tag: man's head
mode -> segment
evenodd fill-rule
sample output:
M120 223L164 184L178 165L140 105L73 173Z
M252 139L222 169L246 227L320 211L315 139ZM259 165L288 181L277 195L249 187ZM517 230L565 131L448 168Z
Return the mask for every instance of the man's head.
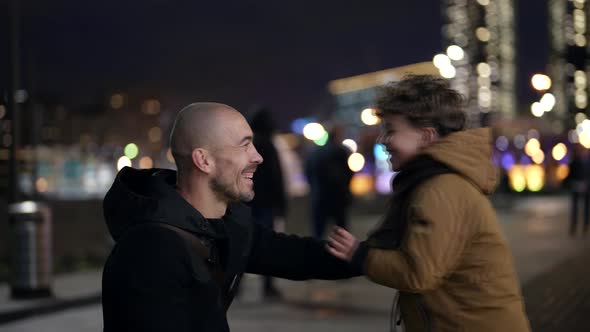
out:
M245 119L239 112L227 105L216 103L195 103L189 105L180 111L174 123L170 139L170 146L179 172L178 176L179 182L186 181L193 177L207 178L208 189L214 193L218 199L225 202L236 201L250 201L254 196L252 177L258 165L262 162L262 158L252 143L253 133Z
M379 139L379 143L383 144L391 155L390 162L393 170L399 171L405 163L417 155L422 148L442 137L465 128L466 118L464 110L464 99L462 95L449 87L448 82L444 79L428 75L411 75L398 82L392 83L384 87L377 101L377 114L383 121L383 132Z

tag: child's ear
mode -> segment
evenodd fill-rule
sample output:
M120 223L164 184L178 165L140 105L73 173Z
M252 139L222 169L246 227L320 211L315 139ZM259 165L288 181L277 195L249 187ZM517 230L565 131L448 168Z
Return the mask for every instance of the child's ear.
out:
M422 129L422 142L424 146L429 145L438 139L438 133L436 129L432 127L425 127L423 128Z

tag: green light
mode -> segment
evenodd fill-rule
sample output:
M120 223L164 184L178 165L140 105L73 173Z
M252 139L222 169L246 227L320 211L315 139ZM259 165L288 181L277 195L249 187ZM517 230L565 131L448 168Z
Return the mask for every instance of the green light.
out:
M329 135L327 131L324 131L324 132L323 136L316 140L314 140L314 143L319 146L323 146L327 143L329 136Z
M125 157L126 155L129 159L133 159L137 157L139 153L139 149L137 145L133 143L130 143L125 146L124 151Z

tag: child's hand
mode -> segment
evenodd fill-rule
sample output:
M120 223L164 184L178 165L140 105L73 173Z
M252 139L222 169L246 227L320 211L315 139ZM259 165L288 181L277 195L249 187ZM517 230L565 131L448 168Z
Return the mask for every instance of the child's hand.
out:
M336 257L350 262L354 254L358 247L359 242L356 237L343 228L339 227L334 227L332 231L329 235L328 245L327 243L326 249L329 253Z

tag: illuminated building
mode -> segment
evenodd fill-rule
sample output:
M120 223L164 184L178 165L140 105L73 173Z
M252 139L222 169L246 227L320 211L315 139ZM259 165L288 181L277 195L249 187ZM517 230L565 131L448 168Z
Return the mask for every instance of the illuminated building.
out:
M165 141L166 132L161 128L170 128L171 114L160 112L159 100L151 99L127 105L120 104L126 99L112 97L109 104L99 104L83 107L75 111L59 105L25 104L21 112L20 140L21 144L17 152L17 162L19 170L18 184L20 192L27 198L39 194L52 198L77 199L102 197L110 185L119 166L126 165L142 168L152 167L156 164L168 166L173 164L166 160ZM3 106L0 111L0 172L0 200L8 187L10 157L8 153L9 139L12 133L10 120ZM129 154L127 162L119 162L124 153Z
M588 42L589 37L587 24L590 11L590 5L584 0L549 0L549 21L551 53L550 58L550 75L553 81L552 91L556 98L555 110L550 119L570 129L585 120L588 116L588 88L587 79L590 62L589 56L590 46Z
M489 116L512 119L516 114L515 75L515 58L514 9L512 0L444 0L443 5L443 18L445 22L442 29L443 43L450 59L454 58L452 52L457 52L460 47L462 56L451 62L455 70L451 71L452 86L467 97L469 125L475 127L487 124Z

